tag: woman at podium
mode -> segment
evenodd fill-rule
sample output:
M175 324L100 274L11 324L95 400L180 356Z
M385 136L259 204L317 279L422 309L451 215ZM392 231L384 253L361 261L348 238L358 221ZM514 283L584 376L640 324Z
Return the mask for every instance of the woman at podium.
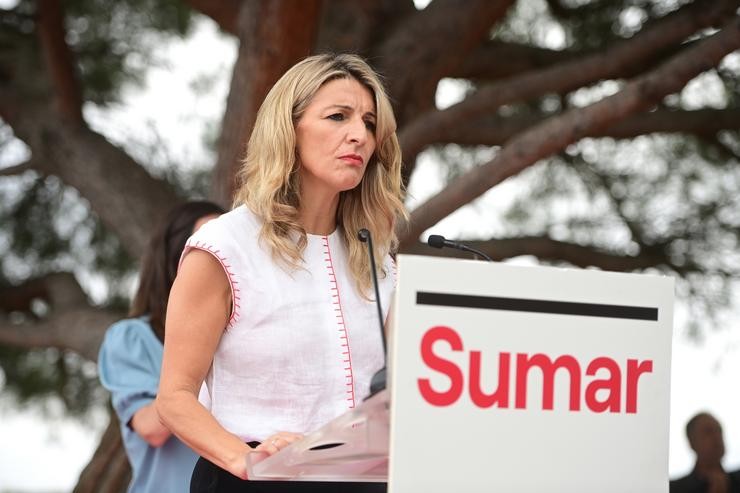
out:
M383 351L366 247L356 235L364 227L373 234L382 307L388 307L395 280L390 252L397 242L393 227L403 214L400 154L393 111L377 74L360 58L353 55L318 55L303 60L290 69L271 89L258 113L248 146L232 211L208 223L188 240L168 304L167 333L157 407L163 421L177 436L201 456L193 473L190 491L385 491L384 484L365 484L248 481L245 456L256 448L271 455L355 406L368 395L371 376L383 366ZM202 381L208 393L197 400Z

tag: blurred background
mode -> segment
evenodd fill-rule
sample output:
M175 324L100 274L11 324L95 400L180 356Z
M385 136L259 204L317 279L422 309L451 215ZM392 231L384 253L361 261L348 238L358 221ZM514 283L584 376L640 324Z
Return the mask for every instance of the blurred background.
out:
M0 0L0 492L125 491L129 471L106 394L98 384L95 360L105 328L125 314L135 287L138 260L152 226L180 199L207 197L228 206L234 174L261 100L279 75L304 55L330 50L361 53L384 75L398 120L411 222L401 233L401 252L444 256L455 252L431 250L422 243L430 232L468 242L499 261L667 275L676 279L669 473L672 477L688 473L694 462L682 433L686 420L699 410L710 410L725 425L726 468L740 468L739 330L740 129L740 43L724 25L737 20L738 1L723 0L187 0Z

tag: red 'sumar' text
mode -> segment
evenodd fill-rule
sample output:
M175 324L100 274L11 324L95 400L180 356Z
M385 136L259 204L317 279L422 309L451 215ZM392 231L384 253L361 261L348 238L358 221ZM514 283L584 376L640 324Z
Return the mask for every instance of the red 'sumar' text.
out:
M582 401L588 409L596 413L607 412L618 413L622 411L622 389L625 393L625 413L637 413L639 383L640 377L653 371L653 360L629 359L622 365L613 359L605 356L595 358L586 365L584 374L581 363L572 355L560 355L553 360L550 356L539 353L535 354L498 352L498 380L495 389L483 389L481 385L481 371L483 354L479 351L469 350L467 374L468 382L467 389L471 400L477 407L484 408L497 407L503 409L509 408L513 397L514 409L527 409L527 386L529 373L535 369L542 373L543 390L541 405L544 410L553 410L555 373L561 369L569 378L569 411L581 411ZM440 391L433 388L428 378L419 378L417 382L422 397L430 404L436 406L449 406L455 404L461 397L465 388L466 372L454 362L443 358L434 352L435 343L446 343L455 352L463 352L463 342L460 336L454 329L443 325L428 329L421 340L421 359L430 370L443 374L451 381L448 389ZM510 374L514 370L514 388L510 390ZM582 394L583 380L589 380ZM605 378L596 378L597 371L601 373Z

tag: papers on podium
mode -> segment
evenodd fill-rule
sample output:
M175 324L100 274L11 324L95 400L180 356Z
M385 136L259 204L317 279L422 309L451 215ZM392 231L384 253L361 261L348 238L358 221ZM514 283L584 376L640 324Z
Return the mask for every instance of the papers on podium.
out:
M264 453L254 452L247 455L247 472L250 480L340 481L371 482L386 482L388 474L389 432L389 398L387 390L383 390L368 399L352 410L336 418L323 427L268 458Z

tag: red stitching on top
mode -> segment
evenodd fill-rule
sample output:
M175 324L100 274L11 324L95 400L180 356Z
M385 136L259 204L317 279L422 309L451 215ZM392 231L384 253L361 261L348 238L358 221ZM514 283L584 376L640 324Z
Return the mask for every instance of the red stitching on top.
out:
M347 388L346 393L348 396L347 401L350 409L355 407L354 380L348 334L343 315L340 293L334 272L333 264L328 237L324 235L323 240L325 249L324 254L326 255L325 260L330 283L330 293L333 300L334 310L336 312L337 324L339 329L341 345L340 345L342 360L346 365L344 368L347 373L345 374Z
M240 310L241 292L238 286L238 281L234 279L235 274L232 272L231 267L227 262L226 258L219 255L220 250L215 249L212 245L207 244L201 241L187 242L185 253L184 251L182 259L188 248L193 248L208 252L219 262L227 275L230 286L232 298L232 312L227 325L231 328L240 318Z

